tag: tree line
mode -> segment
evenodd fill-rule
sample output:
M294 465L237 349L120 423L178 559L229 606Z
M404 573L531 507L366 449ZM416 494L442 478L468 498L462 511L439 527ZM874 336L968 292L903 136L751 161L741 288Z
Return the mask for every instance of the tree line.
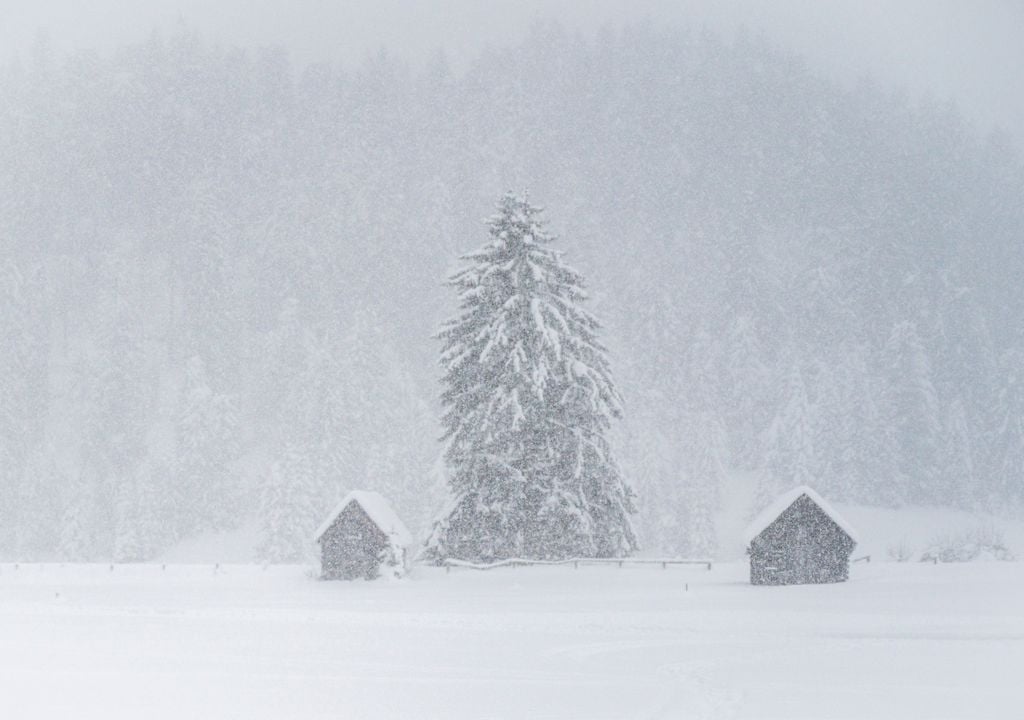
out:
M6 556L143 559L195 534L253 524L265 560L297 559L321 516L349 488L381 489L414 529L426 530L443 501L451 462L438 461L443 431L435 334L453 303L442 282L455 258L481 242L481 220L504 190L527 188L551 210L552 229L588 278L626 413L608 437L636 499L636 542L664 552L713 553L723 491L737 475L755 476L761 498L805 481L837 501L1019 508L1024 490L1021 294L1024 175L1017 150L1005 136L972 128L947 104L910 98L867 79L850 87L831 82L791 55L750 36L625 27L587 39L541 24L520 45L484 51L462 74L451 73L442 54L415 68L381 53L354 67L292 65L284 51L228 49L185 27L112 52L63 54L44 43L0 72L0 546Z

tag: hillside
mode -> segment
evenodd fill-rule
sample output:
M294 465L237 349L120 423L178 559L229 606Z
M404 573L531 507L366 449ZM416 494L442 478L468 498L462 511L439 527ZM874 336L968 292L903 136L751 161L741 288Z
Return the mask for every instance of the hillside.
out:
M410 526L423 527L439 506L438 344L431 337L456 301L440 283L461 253L480 245L494 200L511 187L546 206L561 252L586 276L626 409L615 444L626 476L638 491L640 543L664 553L714 553L726 468L756 475L761 500L797 484L809 483L834 500L876 506L1019 507L1024 496L1024 404L1021 276L1024 271L1024 175L1018 150L1003 135L983 135L946 104L913 102L868 80L849 86L828 80L802 59L750 36L623 27L588 40L542 23L519 46L489 48L456 75L442 57L412 68L381 52L352 67L292 65L285 50L226 48L186 27L113 52L63 55L41 44L27 61L0 69L0 358L0 549L21 558L149 560L181 540L258 518L262 538L290 553L347 490L365 486L387 494Z

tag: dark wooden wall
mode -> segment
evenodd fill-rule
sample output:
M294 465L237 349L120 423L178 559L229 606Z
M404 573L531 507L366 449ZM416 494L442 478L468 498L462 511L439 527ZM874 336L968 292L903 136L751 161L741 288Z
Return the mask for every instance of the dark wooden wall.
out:
M855 543L821 508L805 495L800 497L770 525L752 541L750 549L750 583L772 585L839 582L848 580L850 559Z
M376 526L357 502L352 502L347 505L320 539L321 551L321 578L326 579L373 579L378 576L381 564L385 562L390 548L387 536Z

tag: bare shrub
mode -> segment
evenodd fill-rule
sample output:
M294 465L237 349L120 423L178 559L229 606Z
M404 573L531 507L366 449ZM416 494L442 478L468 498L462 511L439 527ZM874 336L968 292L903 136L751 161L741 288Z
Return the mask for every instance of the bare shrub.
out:
M890 560L898 562L907 562L911 560L914 554L912 548L908 543L904 536L896 544L890 544L887 548L887 554Z

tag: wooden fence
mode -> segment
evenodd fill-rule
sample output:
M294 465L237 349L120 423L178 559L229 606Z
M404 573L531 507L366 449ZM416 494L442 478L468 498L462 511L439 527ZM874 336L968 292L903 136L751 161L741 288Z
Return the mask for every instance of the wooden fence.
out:
M708 559L654 558L586 558L580 557L561 560L538 560L515 558L507 559L490 563L477 563L451 558L445 559L446 572L450 572L452 567L479 570L489 570L502 567L511 567L545 565L571 565L577 569L580 564L589 565L616 565L620 567L627 565L660 565L664 569L671 565L703 565L709 572L712 568L712 561Z

